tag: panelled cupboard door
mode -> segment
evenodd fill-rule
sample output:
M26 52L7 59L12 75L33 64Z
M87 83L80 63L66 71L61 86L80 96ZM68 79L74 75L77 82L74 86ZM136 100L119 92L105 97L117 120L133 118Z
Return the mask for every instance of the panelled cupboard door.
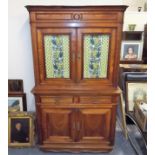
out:
M114 70L114 64L115 64L114 60L115 54L118 54L115 52L116 42L115 38L116 36L116 29L112 28L79 28L77 33L78 43L78 70L77 69L78 75L78 81L82 84L95 85L95 87L98 83L100 86L106 84L112 84L113 76L115 71Z
M81 142L96 143L109 142L110 136L110 132L111 114L111 109L109 108L100 108L91 109L93 108L88 108L86 109L80 109L80 115L79 113L80 122L79 127L80 125L79 140Z
M72 109L68 108L59 109L55 108L42 108L41 113L42 111L42 121L43 139L43 143L62 143L73 142L75 138L74 130L75 118L75 114L74 114Z
M60 84L60 85L65 82L66 84L73 83L73 82L75 78L75 54L76 49L75 33L75 29L64 28L38 28L37 31L37 35L38 55L38 59L34 61L38 61L39 69L40 83L49 83L53 82L56 84Z

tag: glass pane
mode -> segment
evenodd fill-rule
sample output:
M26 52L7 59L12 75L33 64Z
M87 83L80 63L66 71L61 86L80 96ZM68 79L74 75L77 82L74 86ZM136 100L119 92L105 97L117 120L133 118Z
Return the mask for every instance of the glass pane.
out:
M84 38L84 78L106 78L107 76L108 57L109 49L109 35L105 35L100 34L102 35L85 35Z
M69 58L69 35L45 35L44 38L45 57L46 77L49 78L69 78L70 76Z

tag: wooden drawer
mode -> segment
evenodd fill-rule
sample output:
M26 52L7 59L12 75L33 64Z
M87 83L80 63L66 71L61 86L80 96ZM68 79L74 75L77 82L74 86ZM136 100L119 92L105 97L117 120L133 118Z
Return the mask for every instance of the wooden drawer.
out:
M104 103L111 103L111 99L113 99L109 96L81 96L80 99L80 103L88 104L97 103L101 104Z
M43 96L39 97L41 98L41 103L55 103L53 104L59 103L57 104L62 103L68 103L66 104L71 103L73 103L73 97L69 96Z

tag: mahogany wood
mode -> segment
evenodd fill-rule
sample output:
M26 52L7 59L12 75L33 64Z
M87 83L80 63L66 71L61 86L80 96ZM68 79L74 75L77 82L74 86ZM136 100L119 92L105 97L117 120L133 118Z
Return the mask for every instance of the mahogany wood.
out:
M37 124L40 148L47 151L66 151L77 152L81 151L104 152L109 151L113 148L115 135L116 109L117 103L120 92L119 88L117 87L120 52L120 47L123 17L124 12L127 6L26 6L30 14L30 19L32 39L34 65L35 81L35 86L32 91L34 93L36 102ZM108 62L107 78L95 79L83 79L83 34L110 34L110 42ZM45 34L68 34L70 37L70 79L58 78L46 78L45 57L43 38Z

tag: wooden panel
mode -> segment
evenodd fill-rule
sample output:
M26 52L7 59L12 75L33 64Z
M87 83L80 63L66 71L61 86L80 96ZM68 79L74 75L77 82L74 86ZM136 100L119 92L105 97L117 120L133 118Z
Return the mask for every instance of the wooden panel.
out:
M109 96L93 96L95 97L89 96L81 96L80 99L80 103L85 103L89 104L92 103L90 104L97 103L101 103L99 104L106 103L111 103L111 97Z
M49 19L56 20L63 20L61 19L67 20L71 19L71 13L62 13L55 12L51 13L37 13L36 15L36 19L39 20L51 20Z
M56 12L51 12L47 13L37 13L36 16L36 20L53 20L51 21L56 20L71 20L72 23L72 20L76 20L79 21L77 20L86 21L95 21L93 20L97 21L97 20L101 22L100 20L102 20L103 23L103 20L113 21L113 22L117 20L117 14L115 13L102 13L98 12L92 13L88 12L84 13L86 12L78 12L68 13L70 12L66 13L62 12L63 13L59 12L60 13Z
M40 99L41 99L41 103L48 103L53 104L51 103L58 104L60 103L65 104L79 103L82 104L94 104L94 103L98 104L111 103L112 101L112 97L110 96L83 96L77 97L79 96L74 97L68 96L41 96Z
M44 108L42 110L42 119L43 137L44 143L59 143L63 142L64 143L68 142L72 142L74 138L74 132L73 125L75 121L74 120L74 115L72 109L67 109L69 108L63 109L56 109L52 108L48 109Z
M56 152L60 151L65 152L70 152L71 154L75 153L76 154L81 154L78 152L86 152L84 153L88 154L90 153L85 153L88 152L93 152L91 153L90 154L95 154L96 151L97 155L99 152L101 155L101 151L104 155L103 151L104 152L108 152L112 150L113 148L113 146L109 144L101 143L84 143L76 142L78 143L58 144L45 144L40 146L41 149L43 150Z
M90 13L86 13L82 15L84 17L81 19L86 20L96 20L94 21L99 20L103 20L101 21L105 20L107 21L108 19L108 21L112 20L113 21L117 20L117 14L115 13L92 13L88 12Z
M72 103L73 101L73 97L65 96L42 96L41 98L41 102L46 103Z
M98 109L99 108L94 109L89 108L85 109L80 109L81 124L82 128L80 132L80 141L91 143L92 142L97 143L107 141L111 140L110 139L110 132L111 114L111 109L106 108L102 108Z

